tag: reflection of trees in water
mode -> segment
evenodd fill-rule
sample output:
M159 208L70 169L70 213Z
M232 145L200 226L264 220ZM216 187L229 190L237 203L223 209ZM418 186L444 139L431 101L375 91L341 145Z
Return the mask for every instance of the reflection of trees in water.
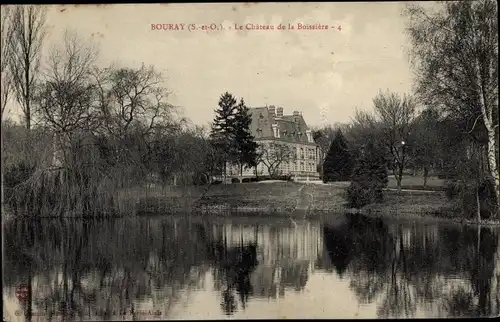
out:
M445 233L449 238L444 246L456 252L452 255L455 259L458 257L462 259L461 267L465 268L466 275L470 287L466 288L456 288L449 292L444 304L445 308L452 310L448 314L455 316L491 316L500 314L498 303L498 294L492 298L492 282L494 279L495 265L500 265L495 257L498 250L498 246L499 236L492 229L485 227L478 229L468 227L459 235L449 231Z
M478 229L464 227L460 230L449 228L437 229L437 233L433 233L432 227L419 226L410 228L400 226L388 227L381 219L372 219L362 216L349 216L348 224L338 227L324 227L325 247L332 263L341 277L346 271L350 278L350 286L361 303L377 302L377 313L379 317L410 317L415 315L417 305L436 311L434 307L439 302L449 316L488 316L498 313L498 306L492 306L496 300L491 298L492 288L492 278L496 263L494 256L498 249L498 233L483 227L478 235ZM468 283L468 288L448 287L461 282ZM460 276L460 281L447 280L446 276Z
M89 318L96 315L106 320L124 313L135 315L139 309L138 302L153 302L153 307L168 313L169 306L173 303L186 286L203 275L203 271L192 269L196 267L203 267L204 247L186 225L180 234L173 240L173 225L167 222L162 222L154 225L149 221L134 220L77 222L59 220L34 223L14 222L4 228L5 248L5 261L4 281L7 286L15 287L21 283L28 283L31 291L32 283L30 276L36 276L42 286L33 290L33 299L27 302L48 316L57 314L69 317Z
M252 292L252 287L250 281L250 276L257 265L257 245L253 243L246 245L242 242L236 246L228 246L227 241L221 236L213 236L206 231L210 230L201 225L195 225L195 230L198 235L206 246L206 253L209 259L214 265L215 288L221 292L221 307L224 312L229 315L234 313L238 307L238 302L235 297L235 292L238 297L243 309L244 309L249 296Z

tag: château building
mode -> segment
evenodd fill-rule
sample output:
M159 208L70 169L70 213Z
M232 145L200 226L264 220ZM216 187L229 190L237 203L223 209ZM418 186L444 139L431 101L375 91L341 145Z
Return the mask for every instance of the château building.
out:
M250 127L251 132L260 148L263 153L262 160L256 167L245 169L240 174L240 169L236 166L228 167L228 176L237 177L250 177L271 175L269 168L270 163L277 166L271 170L278 175L290 175L296 180L318 179L319 175L317 171L317 166L320 161L320 150L318 146L314 141L312 131L307 125L300 111L295 111L289 115L285 115L282 107L269 106L265 107L249 108L252 121Z

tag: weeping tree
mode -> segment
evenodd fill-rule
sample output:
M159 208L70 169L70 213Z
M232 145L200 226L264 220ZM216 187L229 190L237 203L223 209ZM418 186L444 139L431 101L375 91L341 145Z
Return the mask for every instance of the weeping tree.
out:
M405 14L408 18L408 34L412 44L413 65L417 82L417 94L426 105L438 107L469 126L462 128L462 132L471 133L478 129L483 132L487 138L485 146L488 167L486 173L493 184L497 206L499 201L498 146L499 142L498 121L498 37L497 2L489 0L463 1L444 2L439 6L432 10L413 4L407 6Z
M171 105L166 101L168 93L161 82L161 76L153 67L129 68L109 68L102 70L95 67L98 52L93 44L75 33L69 31L64 34L63 42L50 50L43 78L37 84L32 103L38 124L29 132L42 131L50 137L49 142L41 141L33 134L31 140L26 140L31 147L44 146L43 155L22 156L16 171L23 178L10 181L14 190L12 204L16 207L23 204L35 211L40 204L51 208L47 212L61 214L71 212L83 213L98 212L108 209L115 209L119 189L144 183L149 174L156 169L155 164L161 154L160 148L165 141L156 139L167 135L178 136L182 126L172 113ZM176 162L186 164L188 160L176 160ZM173 159L170 154L163 159Z

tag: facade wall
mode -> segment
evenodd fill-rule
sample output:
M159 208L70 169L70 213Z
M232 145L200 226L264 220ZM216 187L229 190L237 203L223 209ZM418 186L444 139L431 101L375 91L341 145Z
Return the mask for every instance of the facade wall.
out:
M317 165L319 161L319 150L315 145L311 144L284 142L276 140L256 140L259 145L264 144L277 143L286 145L295 151L295 160L283 162L277 167L277 173L284 175L290 174L294 177L309 177L310 179L319 178L319 175L317 171ZM257 165L257 176L263 176L270 175L267 167L263 161ZM236 166L229 166L227 176L240 177L240 169ZM242 177L256 177L256 171L255 167L247 169L243 169Z
M295 110L292 115L285 115L282 107L276 107L272 105L271 106L252 108L249 109L252 120L250 127L251 132L259 145L263 145L272 143L286 145L290 147L295 153L295 157L293 161L289 160L282 162L274 172L279 175L291 175L298 180L307 178L311 179L320 178L317 170L317 166L320 162L321 155L318 147L313 140L313 133L308 127L301 113ZM261 162L256 168L244 169L242 173L238 166L228 166L226 175L229 177L246 177L265 176L270 175L268 167L265 165L270 162Z

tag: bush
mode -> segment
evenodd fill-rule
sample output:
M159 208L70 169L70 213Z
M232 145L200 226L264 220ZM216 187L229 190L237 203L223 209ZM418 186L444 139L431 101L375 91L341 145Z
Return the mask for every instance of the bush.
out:
M247 183L251 182L251 178L243 178L242 181L242 183Z
M281 175L277 177L276 180L291 181L292 181L292 176L290 175Z
M449 200L455 201L466 218L477 219L477 194L479 194L480 216L483 219L494 217L498 212L498 206L494 189L494 183L492 178L485 178L481 183L478 189L474 181L462 181L456 180L448 182L446 189L446 195Z
M196 185L207 185L209 182L209 178L206 174L202 173L198 173L193 176L193 184Z
M384 157L380 152L381 150L370 144L359 156L351 178L351 183L346 192L346 197L349 207L360 208L374 202L379 202L383 200L383 194L382 189L387 187L388 182L387 173L387 169Z
M231 183L240 183L240 180L237 178L231 178Z
M256 177L252 177L251 179L250 177L250 182L258 182L258 178Z
M455 198L459 195L460 191L460 185L458 181L453 181L455 180L447 182L445 190L446 197L450 200L454 199Z

